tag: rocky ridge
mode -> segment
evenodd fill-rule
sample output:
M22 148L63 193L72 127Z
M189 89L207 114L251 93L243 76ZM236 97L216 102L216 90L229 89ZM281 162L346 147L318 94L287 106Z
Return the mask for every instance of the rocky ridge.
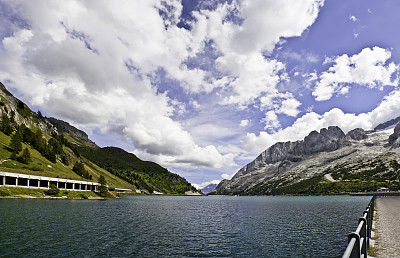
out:
M215 191L219 194L241 194L251 192L252 189L263 186L266 193L273 188L268 188L268 183L275 182L280 182L276 187L287 185L320 175L326 173L334 168L351 168L356 170L357 164L366 164L375 160L382 160L387 163L393 160L400 160L399 156L394 154L399 152L398 148L400 145L400 123L395 129L391 129L379 132L367 132L362 129L358 128L351 131L346 134L337 126L333 126L323 129L319 132L313 131L301 141L293 142L278 142L259 155L256 159L239 170L231 180L223 180L217 187Z
M49 120L48 121L56 127L58 131L63 132L65 132L74 137L85 142L91 143L94 144L88 137L88 136L84 131L80 130L75 127L71 125L67 122L51 117L45 119Z
M0 108L0 119L4 112L8 117L12 117L16 123L20 125L23 124L29 128L33 125L38 127L45 132L51 135L52 134L57 133L57 129L51 123L41 116L30 110L28 106L20 100L12 95L1 82L0 84L0 105L4 106L4 110Z

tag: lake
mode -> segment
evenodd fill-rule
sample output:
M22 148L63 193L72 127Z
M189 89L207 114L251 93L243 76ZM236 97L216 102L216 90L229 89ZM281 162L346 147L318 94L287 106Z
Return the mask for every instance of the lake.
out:
M371 198L358 196L255 197L213 196L206 197L178 196L126 196L119 199L103 200L60 200L38 199L0 199L0 257L341 257L346 247L348 233L355 230L359 218Z

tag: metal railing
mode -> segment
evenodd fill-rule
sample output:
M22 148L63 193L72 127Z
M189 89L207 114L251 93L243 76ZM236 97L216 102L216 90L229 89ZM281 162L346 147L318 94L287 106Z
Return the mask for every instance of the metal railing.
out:
M400 192L378 192L380 193L375 193L374 196L377 197L387 197L400 196Z
M376 196L374 195L370 201L361 218L359 218L359 223L357 228L355 232L350 233L348 236L348 245L342 258L358 258L362 257L367 258L367 249L369 245L369 241L371 237L371 232L372 226L375 201Z

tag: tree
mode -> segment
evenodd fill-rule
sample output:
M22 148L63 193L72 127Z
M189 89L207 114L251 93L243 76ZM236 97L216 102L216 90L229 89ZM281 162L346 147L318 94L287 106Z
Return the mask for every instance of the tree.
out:
M48 142L49 147L50 147L55 154L61 154L62 152L62 146L60 142L56 139L55 138L51 138Z
M33 136L32 141L32 146L41 153L43 154L45 149L46 141L43 137L43 135L42 131L38 128Z
M22 141L29 144L33 144L32 143L34 137L34 134L31 130L31 129L27 127L23 124L20 127L21 134L22 138Z
M69 166L69 162L67 156L63 153L61 156L61 162L67 166Z
M20 163L28 164L32 161L31 158L31 156L28 148L26 146L21 156L19 158L18 156L18 161L22 162Z
M89 174L85 168L83 163L84 162L78 161L74 164L73 169L73 171L80 176L84 177L82 178L90 179L93 177L90 175Z
M41 120L45 119L44 118L41 112L39 111L36 113L38 114L38 118Z
M18 103L17 108L20 109L24 109L25 108L25 104L21 101L18 101Z
M50 184L50 189L45 192L46 194L56 196L58 195L60 191L58 187L54 184Z
M1 131L5 133L6 135L10 135L13 131L13 128L10 120L7 115L3 112L2 116Z
M72 170L77 174L81 176L83 175L83 171L85 170L83 163L79 161L77 161L74 165Z
M108 196L108 188L106 184L106 180L104 176L102 175L100 175L100 177L98 181L99 185L100 183L99 191L99 195L104 197Z
M17 131L12 137L9 147L17 154L22 150L22 140L20 135Z
M51 147L46 144L45 146L44 153L44 157L53 163L56 163L56 155Z

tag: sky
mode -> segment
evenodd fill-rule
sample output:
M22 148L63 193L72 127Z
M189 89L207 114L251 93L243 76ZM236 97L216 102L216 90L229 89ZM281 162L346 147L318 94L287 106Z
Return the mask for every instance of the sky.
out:
M47 116L62 119L83 130L100 146L117 146L135 154L141 159L153 161L182 176L197 187L231 178L238 170L276 142L301 140L312 131L334 125L339 126L345 133L355 128L372 129L378 124L400 116L399 70L400 66L400 17L398 13L400 1L390 0L196 0L137 0L133 1L79 0L60 1L30 0L0 0L0 81L15 95L31 107Z

